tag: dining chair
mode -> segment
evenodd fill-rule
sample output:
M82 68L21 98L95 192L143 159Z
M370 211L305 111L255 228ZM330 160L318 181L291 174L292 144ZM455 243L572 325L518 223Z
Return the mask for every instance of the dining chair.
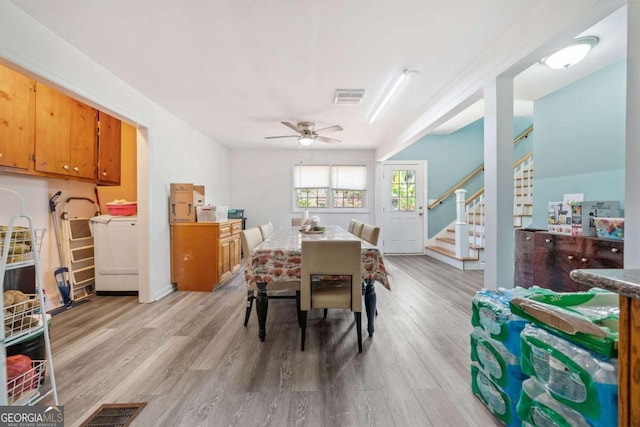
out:
M351 233L353 232L353 229L356 222L356 220L352 219L351 219L348 226L348 232Z
M373 245L377 245L378 237L379 239L380 228L368 224L364 224L360 238L364 240Z
M263 240L261 230L257 227L250 228L240 231L240 235L242 250L245 258L245 262L250 262L252 252ZM255 289L251 289L250 283L249 285L248 283L247 304L244 325L246 328L255 297Z
M359 221L355 221L354 226L353 224L352 234L357 235L355 236L361 237L363 226L364 228L364 223L363 223Z
M302 219L300 218L291 218L291 225L294 226L302 226Z
M302 261L300 291L301 351L305 349L307 312L313 309L322 308L350 309L354 313L358 344L358 351L362 352L361 314L362 310L361 279L361 242L353 240L335 241L321 241L303 240L301 244ZM319 276L323 280L314 280Z
M270 235L273 233L273 226L271 222L269 220L269 222L260 226L258 226L262 236L262 240L264 240Z

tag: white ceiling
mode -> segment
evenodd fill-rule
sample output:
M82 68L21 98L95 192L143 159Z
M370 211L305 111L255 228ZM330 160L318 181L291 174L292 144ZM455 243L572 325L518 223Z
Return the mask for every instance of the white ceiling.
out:
M265 136L292 134L280 122L313 121L319 128L340 124L345 131L326 135L343 140L339 148L381 148L388 154L430 132L448 132L482 116L482 104L474 103L486 78L504 72L525 71L515 78L514 93L518 105L530 111L533 100L626 56L626 9L622 0L448 0L322 0L193 0L187 1L152 0L12 0L14 4L72 44L152 100L230 148L296 148L296 139L264 140ZM583 32L598 36L601 40L586 61L568 70L548 70L534 60ZM366 122L372 109L394 77L407 67L420 72L408 81L373 125ZM333 105L335 89L366 89L365 97L361 105ZM472 104L470 111L445 124L446 118ZM338 148L335 144L314 143L314 148ZM619 8L609 19L585 30Z

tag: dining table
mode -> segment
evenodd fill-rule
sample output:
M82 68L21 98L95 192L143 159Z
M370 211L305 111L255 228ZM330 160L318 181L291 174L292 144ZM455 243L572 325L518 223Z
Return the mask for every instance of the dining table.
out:
M283 289L290 289L292 283L297 282L298 290L301 277L301 269L302 261L301 244L303 240L359 240L361 244L362 259L361 278L364 289L364 299L367 318L367 329L369 336L373 336L375 318L377 314L377 303L375 282L379 282L390 291L390 287L381 251L378 247L360 238L337 225L326 225L322 230L314 231L302 231L299 226L278 228L251 252L245 264L245 280L250 284L255 284L257 289L256 302L256 310L259 326L259 341L264 341L266 337L266 323L268 308L268 297L267 287L272 291L277 291L280 284Z

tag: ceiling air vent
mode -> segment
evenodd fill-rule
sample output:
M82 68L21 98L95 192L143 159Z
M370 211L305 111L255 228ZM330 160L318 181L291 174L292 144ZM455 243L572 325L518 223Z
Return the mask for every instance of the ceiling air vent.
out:
M337 89L335 93L334 104L349 105L356 105L360 103L364 96L366 90L360 89Z

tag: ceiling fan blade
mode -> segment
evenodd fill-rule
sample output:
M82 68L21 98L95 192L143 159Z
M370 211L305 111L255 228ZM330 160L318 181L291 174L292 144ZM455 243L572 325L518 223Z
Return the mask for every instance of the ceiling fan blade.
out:
M297 126L289 122L284 122L283 120L282 124L288 127L297 132L302 132Z
M275 136L265 137L265 139L270 139L285 138L289 138L294 137L298 138L300 136L298 135L287 135L285 136Z
M344 129L339 125L335 125L333 126L332 126L316 130L315 131L316 133L323 132L325 133L330 132L342 131Z
M314 139L322 141L328 143L339 143L342 141L335 139L317 135Z

